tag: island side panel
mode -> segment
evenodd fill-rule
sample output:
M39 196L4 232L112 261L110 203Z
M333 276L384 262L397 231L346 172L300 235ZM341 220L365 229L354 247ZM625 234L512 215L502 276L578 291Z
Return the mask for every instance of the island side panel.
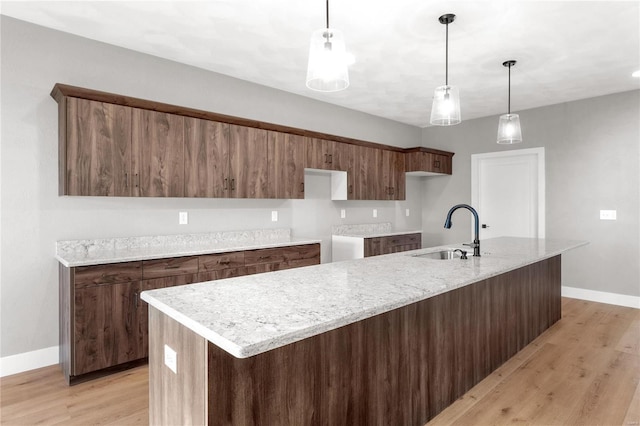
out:
M207 404L206 361L207 341L195 333L149 305L149 425L201 425L206 424L207 414ZM164 362L165 352L165 344L176 352L177 358L177 373L173 372Z
M331 331L245 359L235 358L213 344L208 343L208 425L290 424L320 425L333 424L378 425L396 424L423 425L507 360L560 318L560 255L552 258Z

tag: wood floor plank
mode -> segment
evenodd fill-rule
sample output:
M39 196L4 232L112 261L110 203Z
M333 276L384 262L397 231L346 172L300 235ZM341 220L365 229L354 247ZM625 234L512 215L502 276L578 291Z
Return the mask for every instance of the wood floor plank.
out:
M636 388L635 392L633 396L628 410L622 424L629 426L636 425L634 426L640 425L640 383Z
M566 424L583 425L599 424L604 425L637 424L640 410L633 407L639 403L640 357L635 352L635 345L640 339L640 330L635 323L640 317L640 310L564 298L563 303L563 318L528 346L541 345L540 349L524 362L514 357L492 375L465 394L461 399L466 404L455 402L427 425L458 424L493 424L497 425L519 423L537 425L562 425ZM497 385L493 385L490 392L478 399L470 398L496 379L495 375L511 362L520 362L520 367L503 376Z
M640 310L573 299L562 298L563 318L433 419L428 425L528 424L533 425L640 425ZM66 383L58 365L0 378L0 424L5 425L106 425L119 426L148 424L148 368L143 366L70 387Z

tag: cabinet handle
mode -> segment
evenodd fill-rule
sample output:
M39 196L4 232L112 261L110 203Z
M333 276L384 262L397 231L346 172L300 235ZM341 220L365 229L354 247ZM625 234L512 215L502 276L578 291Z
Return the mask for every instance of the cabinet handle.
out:
M304 182L302 182L300 186L301 190L300 188L300 192L304 193Z
M139 293L137 290L134 294L135 300L135 305L137 309L139 306Z
M231 179L231 189L232 191L235 190L235 178Z
M329 154L329 164L332 164L332 154Z
M140 184L140 178L138 173L136 173L135 176L136 183L135 186L137 188L139 188Z
M227 265L231 262L229 261L220 261L219 264L222 265Z
M434 160L433 165L433 167L439 169L440 167L440 161L438 160Z
M353 184L350 184L349 187L349 194L353 194Z
M228 178L226 178L224 179L223 188L224 190L228 190Z
M125 172L124 177L124 186L126 190L128 187L128 173Z
M324 164L328 164L329 163L328 158L328 154L323 154L324 156Z
M167 269L176 269L180 268L180 265L168 265L164 268Z

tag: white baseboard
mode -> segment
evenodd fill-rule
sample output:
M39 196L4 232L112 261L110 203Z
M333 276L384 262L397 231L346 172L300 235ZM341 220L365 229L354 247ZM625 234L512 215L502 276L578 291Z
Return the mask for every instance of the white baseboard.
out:
M640 309L640 297L620 294L577 288L572 287L562 286L562 296L572 298L597 302Z
M4 357L0 358L0 377L11 375L59 363L59 345L51 347L24 353Z

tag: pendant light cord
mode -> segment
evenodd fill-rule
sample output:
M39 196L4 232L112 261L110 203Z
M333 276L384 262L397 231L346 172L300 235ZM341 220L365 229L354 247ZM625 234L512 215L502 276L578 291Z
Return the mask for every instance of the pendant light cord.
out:
M329 0L326 0L326 26L328 30L329 28Z
M510 76L511 64L509 64L508 69L508 113L510 116L510 88L511 84L510 81Z
M448 24L449 26L448 22L446 25L446 36L445 63L445 85L448 86Z

